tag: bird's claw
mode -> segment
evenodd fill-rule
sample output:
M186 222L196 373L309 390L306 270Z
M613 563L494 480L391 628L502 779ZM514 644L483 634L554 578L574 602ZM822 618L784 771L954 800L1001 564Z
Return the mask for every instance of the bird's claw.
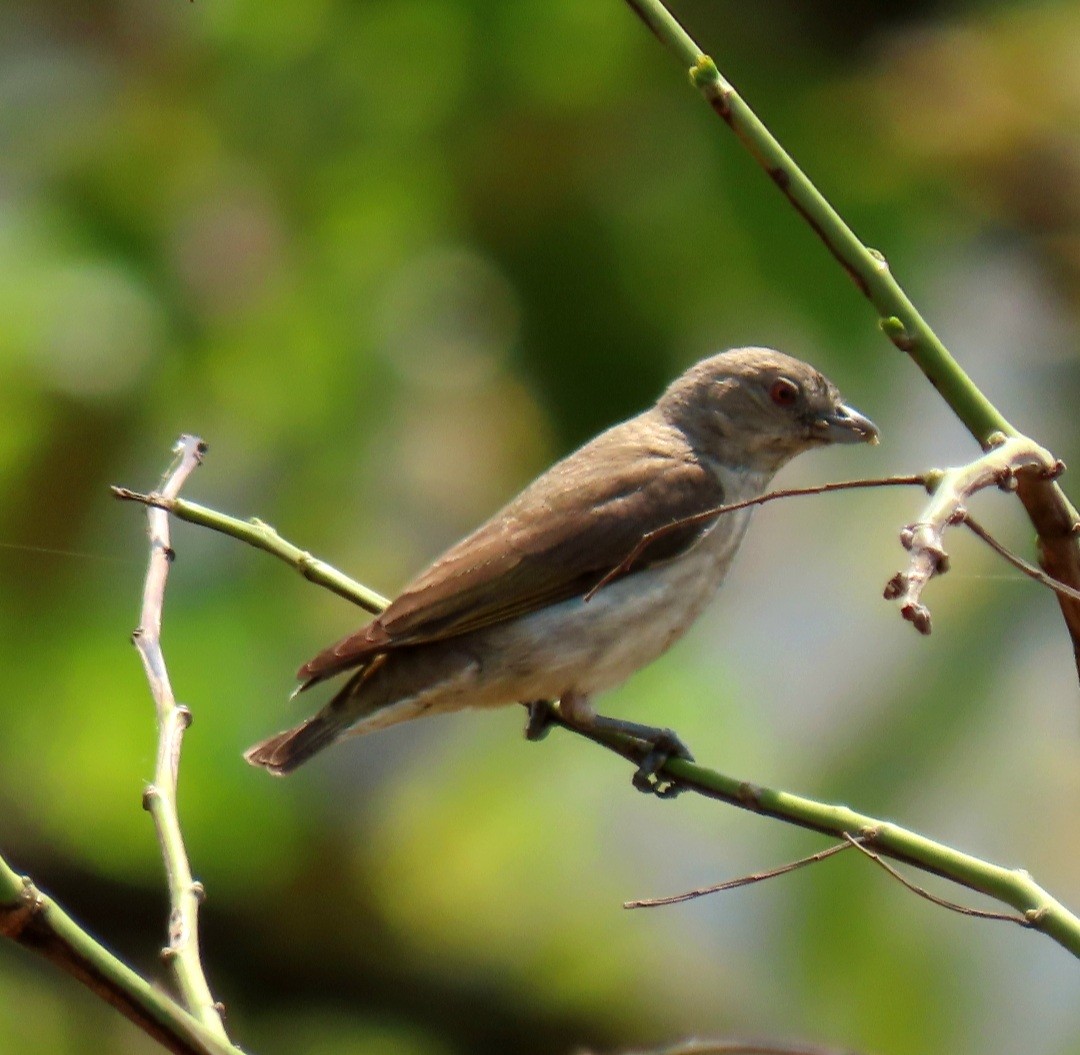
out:
M539 741L546 737L552 725L552 719L554 712L554 705L552 701L544 700L538 700L525 703L528 715L524 731L525 739L529 741Z
M660 772L671 757L694 761L693 755L677 735L670 729L663 729L651 743L651 747L632 777L633 786L641 792L655 795L660 798L674 798L683 789L673 779L661 777Z

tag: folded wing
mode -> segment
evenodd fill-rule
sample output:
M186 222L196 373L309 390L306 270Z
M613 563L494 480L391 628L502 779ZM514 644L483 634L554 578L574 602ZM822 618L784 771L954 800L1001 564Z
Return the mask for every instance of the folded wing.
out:
M359 666L392 649L458 636L583 594L626 559L647 533L723 503L723 490L712 472L704 468L677 430L643 430L640 417L608 431L549 470L494 517L448 551L418 577L375 620L314 657L297 672L305 687L349 668ZM625 574L634 574L688 550L711 525L712 521L666 531L644 550Z

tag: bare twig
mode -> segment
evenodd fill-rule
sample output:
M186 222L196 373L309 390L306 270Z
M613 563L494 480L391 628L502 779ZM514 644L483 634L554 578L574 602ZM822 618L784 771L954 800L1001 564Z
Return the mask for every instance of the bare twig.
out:
M1000 556L1019 571L1063 596L1080 601L1080 591L1050 576L1040 568L1013 553L969 515L965 514L963 522L974 534L988 544Z
M856 848L876 863L908 890L936 905L969 917L1012 922L1028 928L1033 925L1033 920L1027 916L971 908L941 897L910 881L878 854L873 852L866 844L874 839L874 830L866 830L858 838L844 832L844 837L850 845Z
M803 488L778 489L750 499L710 508L699 513L679 519L646 533L625 558L583 596L587 603L605 586L631 569L646 548L655 541L672 532L696 525L706 523L722 515L753 506L761 505L778 499L827 493L835 491L893 486L927 486L927 477L922 474L832 482Z
M673 895L656 898L638 899L624 902L623 907L627 909L660 907L681 903L701 897L750 885L784 875L809 865L822 861L850 848L852 841L848 836L848 841L836 844L816 853L768 871L748 874L740 877Z
M991 448L969 464L941 472L931 484L932 495L919 520L907 526L900 534L901 543L911 554L907 569L897 573L885 587L884 598L899 600L902 615L923 635L931 632L931 614L921 600L922 591L933 576L943 574L948 568L948 559L943 542L944 531L952 524L962 523L967 516L966 503L972 494L993 484L1009 489L1019 478L1032 477L1048 480L1060 474L1065 466L1048 452L1026 437L999 435Z
M202 885L193 879L179 823L176 801L179 760L183 735L191 720L190 709L176 702L160 646L162 608L169 566L172 556L167 512L152 505L147 511L150 554L139 627L133 633L133 641L140 653L157 709L159 736L154 782L145 789L143 801L154 821L164 861L171 904L167 943L161 954L171 967L186 1008L208 1029L226 1040L219 1006L215 1002L205 978L200 961L197 918L199 905L204 895ZM174 499L188 477L200 463L207 447L198 437L185 435L176 443L176 463L163 481L160 493L163 499Z
M657 1049L638 1049L621 1053L619 1055L859 1055L851 1049L841 1049L810 1044L744 1040L716 1040L694 1039ZM593 1055L585 1051L579 1055Z

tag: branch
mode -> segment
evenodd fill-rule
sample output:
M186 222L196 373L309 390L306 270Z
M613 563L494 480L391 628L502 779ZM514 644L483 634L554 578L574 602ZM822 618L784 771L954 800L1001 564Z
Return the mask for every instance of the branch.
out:
M770 817L841 839L854 832L862 844L877 852L1006 903L1022 913L1028 926L1041 931L1080 958L1080 920L1035 883L1025 871L994 865L900 827L850 810L846 807L823 803L733 778L682 759L672 758L661 769L662 776L683 790L688 790ZM598 743L640 767L650 749L640 741L618 732L583 731L568 724L553 707L547 717L551 722ZM214 511L212 518L214 528L242 539L248 534L243 522ZM272 550L261 538L258 545L288 563L290 554L305 552L281 539ZM349 584L348 595L378 597L336 570L331 579L340 584ZM186 518L183 507L175 504L168 506L179 517ZM207 523L206 511L200 507L198 523Z
M40 954L81 983L175 1055L242 1055L241 1051L221 1038L164 993L139 976L85 931L55 902L44 894L26 877L21 877L0 857L0 935Z
M179 760L183 735L192 720L189 709L176 703L161 649L160 640L162 610L169 565L173 557L167 513L152 506L147 511L150 558L145 584L140 624L133 634L133 641L139 651L155 702L160 731L154 782L145 789L143 803L152 816L157 832L167 877L171 907L168 942L161 955L171 967L186 1007L212 1032L226 1040L220 1011L211 994L200 963L197 915L204 893L202 885L193 880L180 828L176 802ZM196 436L182 435L174 450L178 458L160 488L163 499L174 499L189 475L198 467L207 448Z
M858 844L858 840L849 836L848 841L834 844L816 853L779 867L763 872L752 873L733 879L698 888L678 894L654 898L643 898L624 902L623 909L630 909L662 907L681 903L701 897L754 884L784 875L809 865L825 860Z
M901 533L901 542L911 554L907 570L898 572L887 584L884 593L886 600L899 599L902 614L922 635L931 633L931 614L921 601L922 591L931 578L948 570L948 558L944 546L944 532L950 525L964 523L967 518L966 502L974 493L991 485L1009 489L1021 478L1030 476L1051 479L1062 471L1065 466L1046 451L1025 437L1001 438L983 455L967 465L941 472L934 483L932 496L918 521L907 526Z
M116 499L135 502L170 513L179 519L228 535L270 554L294 568L306 579L327 589L375 615L386 607L389 601L376 592L350 579L335 568L285 540L271 526L256 518L241 520L189 501L157 492L146 494L113 485L110 489Z
M988 862L894 824L858 813L845 806L828 804L734 778L683 759L670 758L659 773L681 791L691 791L747 810L840 839L850 839L854 832L859 845L1010 905L1022 914L1024 925L1044 933L1080 959L1080 919L1044 890L1022 869L1011 869ZM567 724L554 708L550 715L551 722L589 739L639 766L651 748L633 738L616 732L586 732Z
M845 838L850 846L854 847L877 864L889 875L910 891L931 903L962 915L983 919L1010 922L1023 926L1031 926L1027 917L1009 913L1004 913L971 908L938 896L910 881L880 856L867 848L862 838L856 838L845 832Z
M1020 435L964 372L894 278L883 254L864 245L715 66L659 0L627 0L628 5L689 72L692 83L729 127L878 312L881 329L897 348L907 353L985 450L997 432L1012 438ZM1074 589L1080 589L1080 516L1054 481L1027 477L1019 480L1017 492L1039 537L1040 563L1049 576ZM1079 676L1080 672L1080 601L1059 591L1057 597L1073 646Z
M793 1044L765 1041L715 1040L695 1039L659 1049L646 1050L642 1049L622 1053L622 1055L858 1055L852 1050L797 1043ZM582 1055L593 1055L587 1052Z

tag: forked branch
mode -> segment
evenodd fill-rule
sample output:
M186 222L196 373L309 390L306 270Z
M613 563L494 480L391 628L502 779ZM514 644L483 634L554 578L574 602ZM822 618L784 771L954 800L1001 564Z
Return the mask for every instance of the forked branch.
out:
M1029 477L1050 481L1064 470L1064 464L1026 437L1006 437L1000 434L987 452L967 465L946 470L928 477L932 495L918 520L904 528L900 535L901 543L911 553L908 566L893 577L885 587L884 598L898 600L902 614L922 635L931 633L931 618L929 610L922 602L922 591L932 578L948 570L949 564L943 536L950 525L968 523L967 502L973 494L992 485L1008 490L1015 489L1018 478ZM968 525L1003 555L1008 552L973 522Z
M842 807L815 801L739 780L681 759L672 759L662 769L663 778L681 788L843 840L845 833L856 833L862 846L1000 900L1021 912L1028 926L1042 931L1080 958L1080 920L1035 883L1026 872L994 865L896 826ZM553 708L548 720L602 745L640 767L649 748L641 742L618 732L585 731L569 726ZM199 512L190 519L242 540L250 542L250 523L198 506ZM258 547L295 566L297 553L308 563L312 557L274 533L272 538L259 537ZM319 561L317 565L330 570L335 592L350 597L378 598L377 594L349 580L344 574ZM113 488L118 497L165 506L178 517L186 519L187 507L160 496L136 496L123 489Z

